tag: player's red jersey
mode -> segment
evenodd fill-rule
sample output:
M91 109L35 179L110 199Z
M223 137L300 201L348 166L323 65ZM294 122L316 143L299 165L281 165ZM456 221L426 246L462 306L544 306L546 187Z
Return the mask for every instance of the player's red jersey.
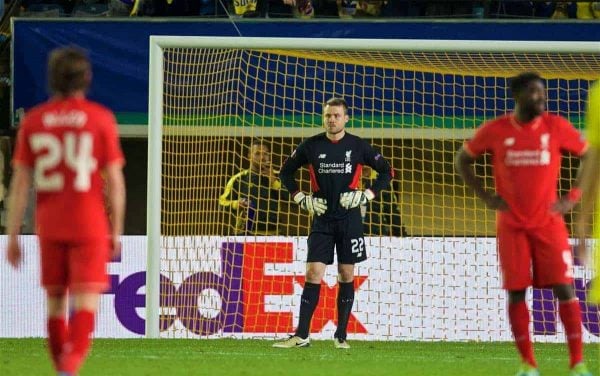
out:
M552 215L551 206L557 199L557 187L560 169L562 150L578 155L584 154L587 144L581 135L566 119L559 116L544 113L526 124L518 124L513 114L505 115L487 123L478 129L473 138L465 143L465 149L473 158L486 152L492 153L496 192L508 203L509 211L499 212L499 223L524 228L530 228L545 225Z
M111 111L96 103L83 98L69 98L57 100L51 100L35 107L27 113L21 123L18 135L13 163L27 166L33 169L34 184L37 193L36 210L36 226L38 235L47 239L74 241L75 240L105 237L109 234L108 220L104 204L102 169L110 163L123 163L124 159L119 142L115 118Z

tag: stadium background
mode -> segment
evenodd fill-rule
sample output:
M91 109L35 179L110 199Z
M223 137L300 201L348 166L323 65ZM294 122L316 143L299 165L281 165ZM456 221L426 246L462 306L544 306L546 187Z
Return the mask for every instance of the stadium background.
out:
M477 238L460 238L444 252L434 238L410 239L399 239L403 252L391 253L401 257L394 265L392 285L403 292L380 294L372 302L401 304L394 312L403 314L392 319L404 328L413 319L423 321L415 327L426 332L405 333L379 342L352 341L352 351L343 357L326 341L317 341L299 357L297 352L274 353L266 341L211 341L130 339L143 336L143 295L146 245L144 236L126 236L123 258L112 263L109 268L114 284L102 301L93 352L82 373L88 375L176 375L207 374L216 375L281 374L282 370L291 375L304 374L307 370L298 364L317 365L310 371L315 374L423 374L439 375L512 374L518 363L504 315L503 296L498 289L493 243L477 244ZM11 109L14 119L20 110L46 98L45 61L47 51L57 45L76 43L91 49L96 80L90 97L115 108L121 128L122 141L128 161L126 172L129 195L126 234L145 234L147 145L146 140L148 69L148 34L188 35L237 35L230 23L221 21L156 20L128 22L96 19L92 22L21 20L14 21L13 64L14 102ZM240 20L238 26L244 35L253 36L380 38L478 39L600 41L600 30L595 23L545 21L473 22L456 21L416 22L320 22L316 21L262 22ZM24 237L25 268L17 273L0 262L0 300L4 302L0 315L0 337L7 337L0 344L2 375L51 374L51 367L44 348L44 304L41 289L34 287L37 276L37 251L34 237ZM539 343L563 341L557 317L555 306L542 296L548 291L534 290L532 301L536 350L543 375L561 375L566 371L566 355L563 343ZM401 178L405 185L397 188L406 191L416 188L410 181L420 181L426 188L431 186L432 171L441 166L447 169L460 140L440 140L403 138L394 147L411 150L414 166L396 166L398 171L412 168L416 175ZM600 334L600 315L596 308L585 307L584 321L586 342L597 342ZM442 257L431 272L435 275L447 273L441 289L421 265ZM590 369L598 370L598 345L585 346ZM576 289L582 299L589 278L577 267ZM457 114L458 123L493 115L482 111L474 114ZM302 275L302 263L298 261L288 277ZM433 213L410 212L410 218L433 217ZM566 109L551 100L551 110L563 113ZM443 337L448 327L463 338ZM230 148L240 154L240 144L229 139ZM437 227L410 223L411 230ZM422 248L424 260L409 257ZM504 81L493 82L503 95ZM240 165L227 165L226 172L232 173ZM358 108L353 108L353 117L363 117ZM449 342L448 338L467 339L461 343ZM429 126L423 116L416 123ZM425 292L425 305L417 299ZM578 117L571 118L577 125L581 125ZM581 113L582 108L574 108L575 113ZM482 341L472 340L482 334ZM474 258L481 263L469 264ZM404 203L414 197L403 197ZM451 320L444 320L446 311ZM406 340L416 337L418 342ZM6 238L0 237L1 246Z
M148 82L148 35L204 35L236 36L237 32L230 22L221 20L207 21L142 21L134 22L103 20L89 22L18 19L14 23L13 44L14 92L11 112L16 123L25 109L46 98L45 73L45 59L48 51L56 46L72 43L90 50L95 78L90 97L106 105L116 111L128 163L126 172L130 198L127 212L137 214L127 216L126 234L145 234L146 174L139 166L146 166L146 137ZM377 23L366 22L296 21L242 21L236 24L243 36L280 37L339 37L346 38L471 40L547 40L550 34L554 40L596 41L600 33L595 25L588 23L534 23L509 21L493 23L456 21L437 22L405 21ZM404 87L407 77L398 80L398 100L385 102L388 111L405 115L377 121L384 127L392 122L416 128L471 128L482 120L499 114L512 107L511 100L505 100L506 79L494 77L477 77L407 72L422 77L415 82L443 82L443 85L424 84L419 87ZM431 172L443 165L447 169L461 140L405 139L400 140L382 139L373 143L396 156L408 150L415 155L400 158L402 165L393 166L400 174L395 184L402 197L403 213L413 213L405 216L405 224L412 236L443 236L494 235L490 225L474 230L467 224L435 220L448 217L419 212L424 205L409 194L416 184L433 187L431 179L440 179ZM302 101L285 100L283 104L254 102L239 107L276 118L269 126L292 126L303 113L318 112L323 99L282 93L264 98L301 97ZM548 86L558 89L550 91L549 110L568 116L577 127L581 126L582 101L572 101L578 95L568 88L580 86L573 82L550 80ZM373 110L383 104L368 99L374 93L357 91L349 83L326 87L333 93L351 93L351 126L364 127ZM470 100L456 101L455 90L463 81L476 80L474 87L480 92L469 93ZM290 148L297 140L271 139L274 149L283 144L282 150L276 150L274 164L279 165L281 156L289 154ZM289 235L306 234L307 218L302 216L284 232ZM227 150L237 155L244 154L241 143L230 140ZM321 73L300 68L290 81ZM432 202L443 195L463 195L462 190L449 192L430 192ZM223 234L224 230L212 227L201 232L206 235ZM217 221L227 226L229 214L221 210ZM231 163L224 166L231 175L241 166ZM359 88L377 86L378 81L364 81ZM248 89L254 85L255 78L250 74L246 79ZM272 108L286 108L286 115L272 113ZM335 82L330 72L323 82ZM494 103L488 103L484 98L497 97ZM432 218L428 224L422 223L421 217ZM213 185L219 191L226 181ZM570 95L571 101L561 100L562 95ZM183 227L178 230L182 235L190 231ZM567 182L571 177L569 169L565 169ZM277 91L278 84L266 89ZM444 174L443 179L455 179L450 175ZM320 118L310 119L318 126ZM444 106L433 106L428 103L442 103ZM585 83L579 95L585 95ZM380 77L366 73L363 77ZM290 118L290 107L296 111Z
M403 218L413 239L396 239L386 249L398 267L393 274L408 279L432 257L443 268L430 273L436 278L424 288L431 288L430 297L419 290L430 275L428 270L405 283L396 283L394 279L385 280L383 286L402 289L405 297L416 298L414 304L403 306L407 317L417 320L430 320L429 314L413 313L412 309L430 312L423 300L449 315L459 317L450 307L465 315L471 308L498 316L500 301L493 242L464 237L493 235L493 213L484 214L486 227L478 227L475 233L469 219L452 212L439 214L434 208L456 206L456 200L469 194L456 182L452 167L453 156L462 140L458 138L407 137L394 139L382 138L374 143L387 154L399 155L403 165L394 165L399 174L396 188L402 194ZM174 35L237 35L229 22L99 21L93 22L15 20L13 37L14 97L12 112L15 121L25 109L46 98L45 63L47 52L56 46L73 43L90 50L96 78L89 97L115 109L128 163L125 170L129 193L126 235L145 234L147 149L148 57L148 36L153 34ZM600 31L588 24L537 24L510 22L494 24L473 22L389 22L385 23L295 22L253 22L239 22L239 27L244 35L311 37L440 39L515 39L546 40L550 35L562 40L599 40ZM429 73L411 73L444 84L418 87L403 86L401 101L386 110L402 116L375 122L384 126L392 121L409 127L444 132L449 125L455 129L472 128L483 119L503 112L513 104L503 98L487 104L481 97L506 98L504 77L471 78L467 71L464 80L476 80L471 102L456 103L451 91L461 84L459 76ZM126 331L126 336L141 334L112 326L123 304L144 302L130 285L134 278L143 285L145 243L132 238L126 245L125 259L109 266L117 283L109 294L127 297L106 303L100 322L108 323L99 336L121 336L113 330ZM323 97L305 98L299 103L288 101L278 104L278 108L297 108L299 113L285 114L270 111L272 103L256 101L241 107L252 108L272 119L268 127L289 126L299 121L318 124L320 120L317 115L310 119L302 118L304 112L318 114ZM554 88L549 101L551 111L568 115L577 126L581 126L582 101L571 99L585 96L588 87L569 81L550 80L549 85ZM17 325L9 311L28 314L31 301L42 301L38 291L30 295L23 275L17 279L12 271L3 272L4 300L14 302L13 294L29 293L28 303L17 302L7 307L3 329L10 333ZM379 103L365 99L373 94L347 85L331 86L331 91L352 92L351 103L352 126L365 127ZM474 272L480 272L490 296L481 300L492 305L488 310L482 305L472 306L467 288ZM227 224L228 212L220 209L218 218L209 218L221 226L198 232L182 223L172 235L221 235ZM432 324L437 329L449 328L457 334L483 334L482 338L509 339L503 322L487 333L477 327L471 332L461 330L461 325ZM271 138L276 157L274 163L277 167L299 139ZM307 216L300 216L285 232L291 236L307 234ZM597 336L598 311L594 308L589 308L588 335ZM241 144L231 137L219 146L238 156L243 154ZM556 333L545 325L554 321L539 319L541 335L547 335L549 342L558 340ZM415 332L394 338L438 338L437 334ZM578 292L584 295L588 276L578 270ZM230 159L224 166L225 175L231 175L242 166ZM471 256L486 259L476 268L470 268ZM211 187L216 195L226 182L224 178ZM458 298L468 309L460 309L453 298L455 293L464 294ZM484 209L474 199L472 217ZM299 70L290 80L317 72ZM455 276L451 285L445 285L440 279L444 276ZM24 332L43 333L42 328L23 327ZM365 81L363 87L378 86L378 81ZM440 176L448 182L440 182L437 169L450 172ZM441 243L443 247L450 244L451 251L439 253ZM475 321L466 316L463 325L475 325ZM541 307L547 300L539 296L536 300ZM250 74L247 87L255 86ZM453 187L449 190L437 190L440 186ZM327 82L335 76L328 76L320 82ZM560 96L569 94L569 103ZM421 196L413 195L415 191L425 192ZM440 241L433 236L449 237ZM32 244L29 254L36 254ZM446 106L429 106L435 102ZM120 295L129 282L128 291ZM572 85L582 90L573 92ZM390 252L401 248L401 253ZM28 265L35 267L30 259Z

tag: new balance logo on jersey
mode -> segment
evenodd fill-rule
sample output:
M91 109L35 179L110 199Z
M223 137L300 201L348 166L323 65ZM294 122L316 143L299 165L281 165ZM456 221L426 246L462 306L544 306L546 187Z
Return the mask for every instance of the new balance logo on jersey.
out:
M513 146L515 142L515 138L513 137L509 137L504 140L504 146L510 147L508 146Z
M321 159L325 159L326 158L326 154L322 153L324 154L319 154L318 158Z

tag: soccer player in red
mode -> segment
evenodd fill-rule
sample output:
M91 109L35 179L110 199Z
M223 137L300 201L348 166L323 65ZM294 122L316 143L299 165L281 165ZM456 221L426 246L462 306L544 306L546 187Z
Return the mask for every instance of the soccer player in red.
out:
M568 234L563 215L574 207L581 195L577 181L566 196L558 197L557 192L561 156L563 151L582 157L588 146L580 134L565 118L545 112L546 95L543 80L536 73L523 73L512 79L511 90L516 104L514 112L495 119L482 125L471 140L467 141L457 155L455 167L465 182L489 208L497 210L497 233L499 257L503 280L503 287L508 293L508 315L515 342L523 362L517 376L539 376L529 332L529 311L525 300L527 287L552 287L555 296L559 301L559 314L565 330L570 354L571 376L591 375L583 362L582 328L580 306L573 289L572 254L568 241ZM485 153L491 153L496 193L486 191L481 182L475 175L472 166L476 158Z
M7 261L17 269L21 263L22 253L17 238L27 202L27 194L33 181L36 192L36 232L39 238L41 254L41 282L46 291L48 312L47 317L48 345L53 364L60 375L73 375L77 373L89 349L100 293L108 287L106 263L120 252L120 236L123 231L125 189L122 171L124 159L119 143L116 123L113 113L101 105L86 99L85 94L90 85L92 76L90 63L85 53L75 48L60 48L51 52L48 63L48 77L52 98L28 111L20 125L13 162L13 172L9 196ZM106 194L111 210L110 224L104 205L104 179L106 183ZM72 310L67 321L67 306Z

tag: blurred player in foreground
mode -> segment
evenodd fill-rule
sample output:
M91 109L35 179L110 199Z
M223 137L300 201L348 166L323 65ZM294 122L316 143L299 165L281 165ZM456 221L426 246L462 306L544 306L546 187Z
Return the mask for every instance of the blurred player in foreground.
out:
M593 236L596 242L596 249L593 253L596 276L589 293L588 300L596 304L600 303L600 285L598 277L600 270L600 80L590 88L588 95L588 103L586 111L586 135L590 146L588 151L580 166L578 173L581 179L582 199L580 212L575 221L579 243L578 247L579 255L583 260L587 260L586 241L589 234L589 225L592 218L592 211L595 207L594 229Z
M523 362L517 376L532 376L539 375L529 331L530 315L525 299L527 287L552 287L555 296L559 301L559 314L565 330L570 356L570 376L591 376L583 360L582 328L580 306L573 289L573 259L563 215L572 209L581 197L578 181L565 196L558 197L557 188L563 150L581 157L586 152L588 145L577 130L564 118L545 112L546 96L543 80L536 73L523 73L512 79L510 88L516 104L514 112L500 117L482 125L471 140L467 141L457 155L455 167L465 182L488 207L497 211L497 236L499 257L503 280L503 287L508 293L508 316L515 342ZM496 193L486 191L475 174L472 166L477 157L485 153L491 153Z
M108 287L106 264L110 258L120 255L120 237L123 231L125 192L122 170L124 159L119 143L116 123L112 112L100 105L86 99L85 94L91 83L91 65L86 55L77 48L58 48L50 53L48 64L48 81L52 96L50 100L31 109L22 120L17 138L9 197L7 261L17 269L22 261L22 252L17 239L27 201L27 193L32 182L37 192L36 209L36 230L40 245L41 283L47 294L47 324L49 353L59 375L76 375L89 350L100 293ZM101 174L105 176L107 186L106 195L112 212L110 223L104 205L104 184ZM67 307L70 311L67 319Z

